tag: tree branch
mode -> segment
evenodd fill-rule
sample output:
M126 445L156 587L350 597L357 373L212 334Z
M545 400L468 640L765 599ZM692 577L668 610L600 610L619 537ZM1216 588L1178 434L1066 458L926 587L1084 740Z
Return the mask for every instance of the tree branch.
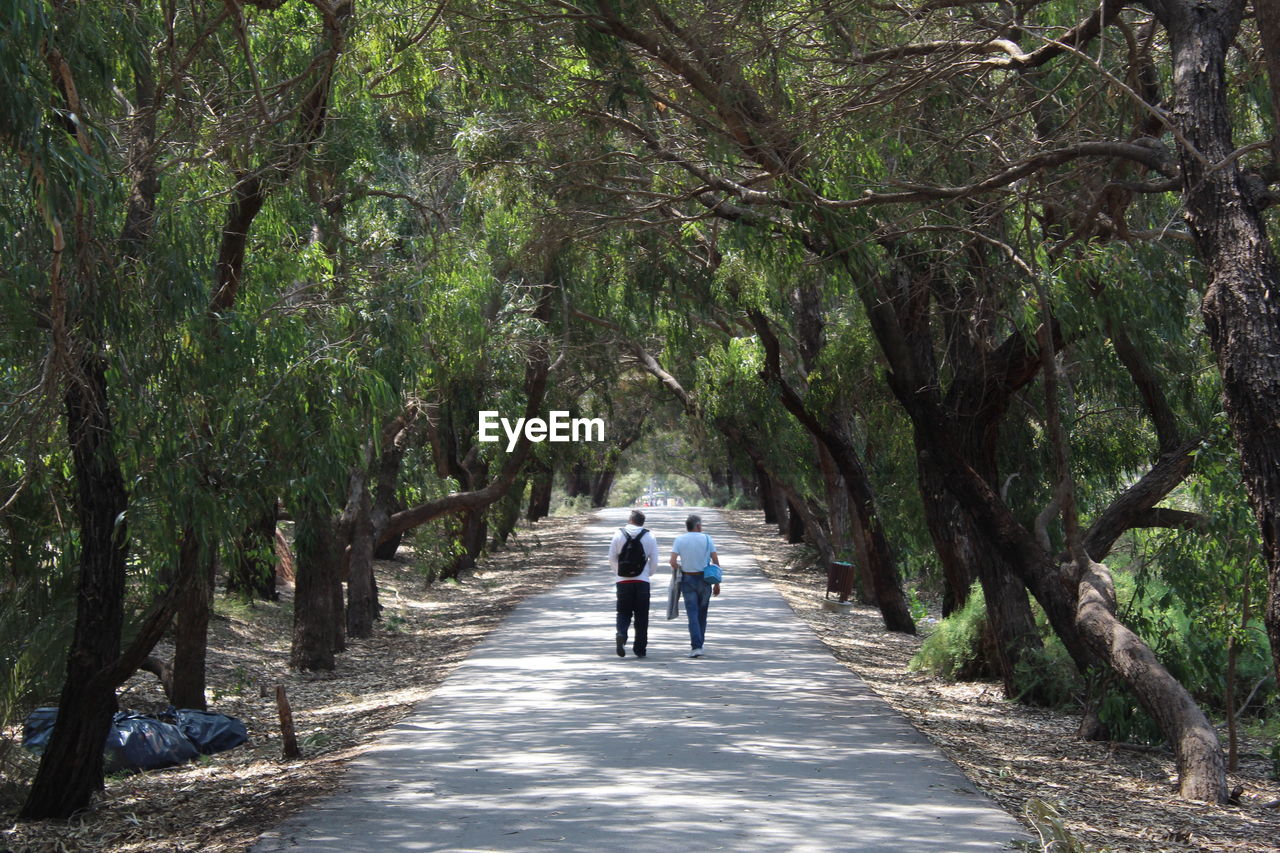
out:
M1164 526L1193 528L1188 526L1193 520L1191 513L1176 514L1174 510L1155 510L1155 505L1181 484L1190 473L1194 452L1200 445L1201 439L1197 438L1181 444L1173 450L1162 455L1155 465L1133 485L1114 500L1090 526L1083 536L1084 550L1093 561L1103 561L1116 541L1126 531L1135 527Z

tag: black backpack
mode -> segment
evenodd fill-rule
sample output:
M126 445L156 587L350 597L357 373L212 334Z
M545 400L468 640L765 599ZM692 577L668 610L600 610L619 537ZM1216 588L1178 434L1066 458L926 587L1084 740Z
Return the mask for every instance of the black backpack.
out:
M625 578L631 578L639 576L645 569L647 562L647 557L642 541L644 536L648 531L642 527L638 534L633 537L623 528L619 528L626 539L621 547L618 558L618 575Z

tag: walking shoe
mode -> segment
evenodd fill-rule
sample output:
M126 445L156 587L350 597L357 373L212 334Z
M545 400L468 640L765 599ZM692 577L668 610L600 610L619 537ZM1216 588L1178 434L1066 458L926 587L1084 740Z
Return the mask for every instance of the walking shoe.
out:
M619 657L625 657L625 638L618 638L616 641L616 652Z
M633 648L633 652L636 658L646 658L647 654L646 650L637 650Z
M696 648L691 650L689 654L689 658L698 658L703 656L703 648Z

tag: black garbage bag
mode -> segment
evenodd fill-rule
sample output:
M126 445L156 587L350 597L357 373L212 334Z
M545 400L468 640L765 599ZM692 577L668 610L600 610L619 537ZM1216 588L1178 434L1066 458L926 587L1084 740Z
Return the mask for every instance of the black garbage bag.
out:
M177 726L147 715L120 713L115 716L106 744L106 764L109 773L124 770L150 770L182 764L197 757L200 753Z
M23 747L37 755L41 754L47 746L56 721L58 709L54 707L41 707L34 710L25 720L23 730Z
M208 755L228 750L243 744L248 738L247 730L244 724L236 718L221 714L195 709L170 709L160 715L162 719L172 720L200 753Z
M247 741L247 730L242 722L233 717L194 709L175 709L171 707L159 715L146 715L127 712L115 714L104 748L107 772L117 772L123 770L149 770L178 765L194 759L201 753L212 754L233 748ZM24 722L23 747L39 755L47 746L59 713L57 707L41 707L32 712Z

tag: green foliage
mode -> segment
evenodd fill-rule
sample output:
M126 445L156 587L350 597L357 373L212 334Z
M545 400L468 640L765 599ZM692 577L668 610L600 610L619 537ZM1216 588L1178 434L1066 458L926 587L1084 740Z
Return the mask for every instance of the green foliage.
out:
M914 671L923 671L950 681L971 677L981 657L984 635L987 629L985 600L980 585L974 582L965 605L936 624L908 665Z
M396 490L406 506L486 483L503 465L505 450L475 440L476 410L522 411L526 370L546 355L558 361L545 406L608 419L609 446L537 449L558 470L619 468L612 502L631 503L653 477L691 500L728 500L707 472L765 468L821 507L829 495L812 436L780 403L754 323L757 313L779 337L783 378L858 450L904 574L923 589L939 583L916 476L916 435L885 375L884 323L921 322L927 393L945 402L973 365L1031 337L1043 318L1036 285L1045 288L1063 337L1064 397L1080 511L1090 519L1148 467L1158 441L1117 343L1122 331L1160 381L1184 435L1208 434L1191 479L1168 503L1210 518L1207 529L1134 535L1113 559L1123 614L1203 704L1223 708L1228 640L1238 653L1237 701L1270 670L1267 644L1253 617L1265 596L1265 571L1198 309L1200 268L1180 241L1112 238L1169 228L1181 209L1170 193L1114 199L1127 167L1090 158L1048 167L994 193L961 193L871 209L869 198L926 184L962 186L1081 139L1130 139L1145 114L1110 83L1153 73L1126 65L1134 52L1160 60L1166 47L1157 34L1143 51L1069 52L1031 73L1012 73L984 60L930 67L930 55L851 63L848 53L912 40L985 44L1007 34L959 8L850 4L834 16L823 4L751 3L664 4L670 20L655 26L649 4L610 4L629 26L686 41L656 54L555 5L363 3L340 56L328 50L321 11L305 2L268 10L240 3L224 18L197 4L0 2L0 227L7 239L0 275L0 598L0 722L53 693L73 604L74 484L59 412L67 365L52 323L54 296L66 293L70 336L107 357L115 451L129 484L130 610L140 610L175 564L180 535L193 527L205 554L225 552L266 503L279 497L302 518L305 547L343 506L349 474L383 449L383 427L408 408L426 413L407 449ZM1010 509L1029 525L1054 488L1041 389L1032 381L1018 392L990 439ZM118 248L133 179L134 108L151 76L158 80L156 212L141 262ZM951 679L982 674L985 615L980 591L929 636L914 665ZM212 315L214 271L229 211L252 174L270 189L250 228L236 300ZM1273 126L1263 76L1240 50L1229 70L1246 163ZM1014 674L1021 688L1068 704L1082 688L1066 655L1042 623L1045 645ZM456 524L444 518L412 535L428 577L444 573L463 553ZM1104 717L1124 737L1152 735L1132 700L1105 679L1095 685ZM1018 11L1024 32L1056 33L1077 23L1076 5L1050 2ZM322 136L303 145L302 105L336 56ZM637 366L639 349L657 358L691 396L688 409ZM83 106L72 112L51 50L67 61ZM558 499L556 514L587 512L588 498ZM53 236L60 225L69 245L54 276ZM676 57L716 73L682 80ZM495 511L518 512L519 491Z

